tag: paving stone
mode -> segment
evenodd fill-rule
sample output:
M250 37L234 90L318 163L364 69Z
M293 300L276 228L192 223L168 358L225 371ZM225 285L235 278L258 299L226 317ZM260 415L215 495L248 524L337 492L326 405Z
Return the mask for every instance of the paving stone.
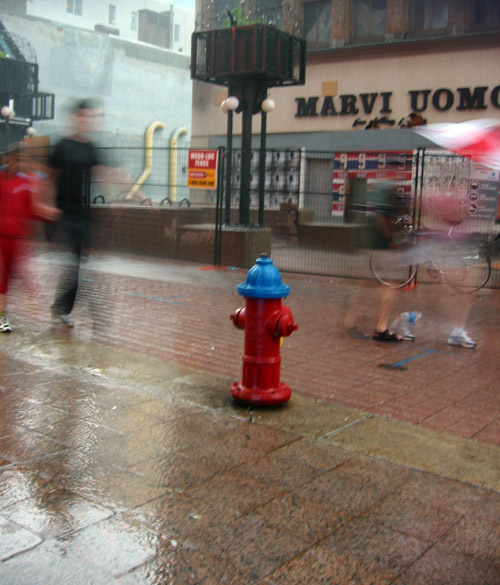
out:
M42 542L42 539L33 533L4 517L0 517L0 561L3 561L15 555L30 549Z
M394 585L469 585L473 584L490 585L496 585L500 580L500 566L491 564L481 559L453 552L434 546L419 559L398 578L394 581Z
M366 519L356 519L344 526L322 541L320 546L331 550L342 558L350 558L360 562L365 566L371 567L373 571L387 579L395 578L415 563L428 548L428 543L400 533L376 522L372 522Z
M311 548L291 561L272 573L264 582L268 585L301 585L305 583L313 583L317 585L330 585L334 583L340 583L347 585L387 585L392 581L368 564L351 556L345 556L321 546L316 546Z
M75 531L100 521L112 515L111 511L88 501L75 494L48 484L37 490L36 497L24 499L0 510L1 515L9 520L39 536L43 539L58 537L66 533Z
M387 526L402 533L424 541L435 542L451 531L456 531L455 527L462 518L461 514L433 505L432 500L424 503L418 500L409 498L404 493L390 498L383 502L373 511L367 515L367 519Z
M158 558L127 575L129 579L137 579L136 584L141 585L148 583L168 583L174 585L245 585L250 582L237 569L230 559L225 560L219 557L215 557L207 551L181 549L170 554L159 555Z
M491 561L500 567L500 523L498 517L492 517L490 522L484 519L465 517L444 536L440 541L438 545L476 557Z

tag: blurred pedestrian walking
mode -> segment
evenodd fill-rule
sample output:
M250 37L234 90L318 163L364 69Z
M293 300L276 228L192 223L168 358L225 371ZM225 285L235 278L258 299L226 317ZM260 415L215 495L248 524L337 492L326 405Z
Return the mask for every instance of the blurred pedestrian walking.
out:
M73 309L77 294L82 250L88 244L90 216L90 203L89 199L91 172L99 167L97 153L90 137L95 128L99 113L97 106L92 100L82 100L75 105L71 117L74 132L61 140L56 146L51 159L51 165L54 169L57 192L56 201L61 213L60 228L70 256L69 265L64 268L59 280L55 300L50 310L55 324L67 328L73 327L73 322L69 316Z
M35 220L54 221L58 215L58 210L42 203L39 196L42 178L36 174L28 172L24 172L20 144L13 144L3 154L3 165L0 169L0 333L10 333L12 329L6 314L7 301L6 297L12 276L21 272L21 264L26 255L26 239L30 233L31 222Z

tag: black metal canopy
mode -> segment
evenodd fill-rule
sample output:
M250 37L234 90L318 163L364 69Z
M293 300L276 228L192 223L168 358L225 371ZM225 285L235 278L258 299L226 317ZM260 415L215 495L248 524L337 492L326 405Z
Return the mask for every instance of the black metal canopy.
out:
M230 28L192 33L192 44L191 78L214 84L229 86L237 79L247 77L264 82L267 87L293 85L303 85L305 81L305 63L306 41L281 31L272 26L259 24L244 26L234 26Z

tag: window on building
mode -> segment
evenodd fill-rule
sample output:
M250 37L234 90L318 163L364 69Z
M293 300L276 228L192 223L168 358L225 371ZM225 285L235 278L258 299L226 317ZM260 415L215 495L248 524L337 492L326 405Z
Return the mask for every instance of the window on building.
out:
M162 13L159 15L158 22L159 26L164 28L166 29L170 29L171 16L169 12L165 12L167 13Z
M137 31L138 16L137 12L131 12L131 30L133 31Z
M500 4L498 0L475 0L473 3L473 10L472 21L474 25L482 26L489 25L493 26L500 21Z
M175 24L174 27L174 40L175 42L179 42L180 38L180 25Z
M331 38L331 0L320 0L309 2L303 4L304 37L309 44L319 44L328 43Z
M82 15L82 12L83 0L67 0L66 3L66 12L69 13L76 15Z
M172 42L173 26L171 26L171 12L158 13L145 9L138 11L138 40L166 48L172 48Z
M354 5L354 38L379 38L384 36L386 31L386 0L355 0Z
M414 0L413 5L413 26L414 30L421 31L446 28L448 26L449 10L449 0Z
M115 25L116 23L116 6L111 4L109 6L108 20L108 24L111 25Z

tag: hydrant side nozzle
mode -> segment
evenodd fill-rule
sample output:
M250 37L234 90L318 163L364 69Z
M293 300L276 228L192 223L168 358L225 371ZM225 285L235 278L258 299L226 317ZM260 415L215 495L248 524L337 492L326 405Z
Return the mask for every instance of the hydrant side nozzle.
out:
M289 313L285 313L280 316L276 325L276 330L277 336L282 337L289 336L298 329L298 325L293 322L293 316Z
M244 329L245 325L245 308L243 307L239 307L230 317L230 318L233 322L234 326L240 329Z
M266 324L267 329L274 338L279 338L291 335L294 331L298 329L298 325L294 324L293 316L289 308L283 305L282 310L274 312L269 318Z

